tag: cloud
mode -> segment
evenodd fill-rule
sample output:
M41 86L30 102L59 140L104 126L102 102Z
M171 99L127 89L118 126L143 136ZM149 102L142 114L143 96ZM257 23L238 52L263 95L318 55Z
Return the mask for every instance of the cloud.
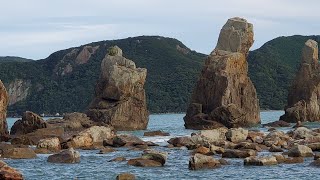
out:
M193 49L201 52L208 53L214 48L220 29L228 18L236 16L244 17L254 24L255 32L255 41L254 48L258 48L267 41L279 36L299 34L316 34L320 26L316 23L320 17L320 14L316 13L320 4L319 0L310 0L306 1L296 0L229 0L225 1L211 0L200 0L196 1L182 0L107 0L31 0L25 1L17 0L1 1L0 22L0 55L16 55L31 58L43 58L55 51L73 46L78 46L90 42L111 39L116 39L140 35L159 35L177 38Z

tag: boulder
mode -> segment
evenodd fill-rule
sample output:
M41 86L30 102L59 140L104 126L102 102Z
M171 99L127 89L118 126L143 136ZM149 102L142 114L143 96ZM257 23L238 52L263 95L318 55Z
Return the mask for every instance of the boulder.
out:
M264 140L265 134L262 132L252 131L248 131L248 135L247 139L250 140L255 143L259 143L259 144L263 143L263 138Z
M320 159L320 153L318 152L314 154L314 160Z
M216 48L211 53L205 61L200 77L194 89L186 115L184 118L186 128L191 129L200 129L217 128L217 122L229 128L253 126L260 123L260 108L255 87L248 76L248 63L246 58L253 43L253 25L244 19L235 17L228 20L221 30Z
M0 160L0 179L3 180L22 180L24 179L21 173L17 170L13 168L8 165L3 161Z
M91 147L97 143L101 143L102 144L104 139L110 139L114 137L115 135L115 133L112 127L98 126L93 126L79 133L67 142L70 147L78 148L87 147Z
M52 152L57 152L61 150L60 142L59 138L55 137L53 138L49 138L40 140L37 145L37 148L40 149L46 149Z
M314 161L310 163L310 166L320 167L320 159L318 159L314 160Z
M170 136L170 134L159 130L158 131L154 131L144 132L144 136Z
M108 147L103 147L105 148L101 149L100 150L97 154L105 154L116 151L115 149Z
M307 144L308 147L312 149L312 151L320 151L320 143L310 143L312 144Z
M55 127L63 127L65 131L81 131L92 126L94 126L95 122L92 121L86 114L77 112L72 112L74 113L68 113L64 115L63 119L56 118L47 120L47 123Z
M8 93L7 93L6 89L1 80L0 81L0 137L5 136L7 136L9 134L8 129L8 127L6 119L7 108L9 101Z
M124 157L117 157L108 161L109 162L115 162L122 161L126 161L126 158Z
M22 119L15 122L11 129L10 134L13 135L20 135L30 133L35 131L38 129L47 128L48 126L48 124L38 115L30 111L27 111L23 113Z
M283 149L282 148L278 146L272 145L269 150L269 152L283 152Z
M163 165L160 162L148 159L138 158L134 158L136 159L131 159L126 163L129 165L140 167L160 167Z
M195 149L194 150L192 153L193 154L197 154L197 153L205 155L212 155L215 153L209 149L211 148L203 147L205 146L201 146Z
M147 143L145 142L136 136L128 134L121 134L116 136L112 139L112 141L105 140L103 144L105 146L110 145L108 146L119 147L126 146L143 145Z
M160 162L163 167L166 162L168 155L168 153L164 152L162 152L154 150L145 150L143 154L142 155L142 159L146 159L155 161Z
M241 128L232 128L227 131L226 136L227 140L228 140L235 143L241 142L246 140L248 136L248 130Z
M221 154L225 152L225 149L224 148L213 145L210 145L210 152L214 154L216 153Z
M279 118L285 121L295 123L299 121L303 122L308 121L320 121L320 101L317 99L320 95L320 78L319 71L320 73L318 58L318 45L316 41L309 39L304 45L302 52L302 58L299 70L289 90L288 97L288 103L285 109L285 114Z
M260 144L247 142L243 142L238 144L233 148L236 149L250 149L258 151L262 151L262 148L258 145Z
M192 170L206 169L217 168L221 166L220 162L212 157L213 156L208 156L200 154L196 153L198 154L196 154L190 158L189 163L189 169Z
M20 159L32 159L37 157L36 153L31 148L21 147L12 147L14 148L9 148L1 149L1 157L3 158Z
M222 158L244 158L252 156L256 156L257 154L257 152L253 150L249 149L241 150L231 149L227 149L229 150L224 150L226 151L222 154Z
M80 153L72 148L65 150L62 151L62 152L55 154L49 156L47 160L48 162L53 163L79 163L80 161Z
M109 52L102 61L100 77L96 85L95 96L90 105L86 113L92 120L100 124L111 125L117 130L137 130L146 129L148 122L148 117L149 115L147 110L146 97L144 86L147 74L147 70L143 68L137 68L134 62L122 56L122 51L119 47L116 46L109 48Z
M126 173L122 173L118 175L117 174L116 180L135 180L136 179L134 174Z
M226 134L228 131L228 129L224 128L217 128L219 129L207 130L201 130L199 134L199 135L204 137L211 143L217 143L223 141L227 140L226 139Z
M297 145L288 150L288 156L293 157L313 157L314 154L313 153L312 149L307 146L303 145Z
M278 163L276 157L272 156L267 156L269 157L248 157L244 159L244 165L249 166L260 166L277 165Z

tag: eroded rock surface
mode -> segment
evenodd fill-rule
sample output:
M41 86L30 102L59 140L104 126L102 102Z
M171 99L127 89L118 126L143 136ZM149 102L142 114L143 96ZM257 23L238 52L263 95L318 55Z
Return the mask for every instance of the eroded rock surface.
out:
M101 66L101 73L96 88L94 100L91 103L87 112L87 115L94 121L104 124L112 125L117 130L131 130L146 129L148 122L148 114L146 102L146 97L144 87L145 79L146 81L147 70L143 68L137 68L134 62L122 56L122 50L116 46L109 49L109 53L103 60Z
M319 99L320 93L320 72L318 60L318 45L316 41L312 40L308 40L305 44L302 51L302 58L300 68L297 74L289 91L288 98L288 104L285 109L285 113L280 119L288 122L320 121L320 103Z
M234 127L242 127L254 125L260 123L259 104L256 91L248 75L248 64L246 58L248 54L249 50L253 43L253 26L244 19L240 18L230 18L223 27L220 33L218 42L216 47L206 60L200 76L192 95L191 102L187 110L187 113L184 119L185 121L185 127L189 129L209 129L221 127L221 124L229 128Z
M8 103L8 94L5 87L0 79L0 134L1 136L5 136L9 134L8 129L6 118L7 109Z
M11 129L10 134L14 135L18 135L30 133L35 131L38 129L47 128L48 126L47 122L46 122L38 115L30 111L26 111L23 115L22 119L15 122Z

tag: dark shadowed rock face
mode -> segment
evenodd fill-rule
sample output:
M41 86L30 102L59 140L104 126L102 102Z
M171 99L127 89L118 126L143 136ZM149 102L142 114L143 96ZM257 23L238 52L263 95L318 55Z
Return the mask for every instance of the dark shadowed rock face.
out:
M15 122L11 129L10 134L14 135L18 135L30 133L35 131L38 129L47 128L48 126L48 124L38 115L30 111L26 111L23 115L22 119Z
M249 126L260 123L259 109L259 103L256 91L248 75L248 64L246 59L249 49L253 43L253 26L244 19L238 18L232 18L224 25L220 33L217 46L206 60L200 76L193 93L185 118L185 127L191 129L207 129L221 127L221 124L228 127L238 127Z
M145 79L146 81L147 70L143 68L137 68L134 62L122 56L122 50L116 46L109 49L109 53L103 60L101 66L101 74L96 86L95 98L91 103L86 114L94 121L104 124L112 125L117 130L131 130L146 129L148 121L148 113L146 103L146 97L144 87Z
M0 136L3 136L8 135L8 130L6 118L7 109L8 101L8 94L5 87L4 86L1 80L0 81Z
M289 91L288 98L288 104L285 109L285 115L281 116L280 119L288 122L320 121L320 72L318 60L318 45L316 41L312 40L308 40L305 44L302 53L302 59L299 71L298 72Z

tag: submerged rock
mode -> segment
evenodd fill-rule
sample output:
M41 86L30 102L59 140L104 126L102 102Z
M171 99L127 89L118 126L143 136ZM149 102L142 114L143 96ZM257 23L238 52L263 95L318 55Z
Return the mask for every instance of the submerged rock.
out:
M220 161L215 159L211 156L210 156L199 154L198 153L196 154L190 158L189 163L189 169L192 170L207 169L216 168L221 166Z
M80 153L72 148L65 150L62 151L62 152L55 154L49 156L47 160L48 162L55 163L79 163L80 161Z
M21 173L17 170L13 168L8 165L3 161L0 160L0 179L3 180L22 180L24 179Z
M9 101L8 97L8 93L7 93L6 89L1 80L0 81L0 136L7 136L9 134L8 129L7 121L6 120L7 108Z
M89 106L89 108L86 113L92 120L99 123L113 126L117 130L133 130L146 129L148 122L148 114L146 102L146 97L144 88L147 72L147 70L143 68L137 68L134 62L122 56L122 50L116 46L109 49L109 54L102 60L101 67L101 74L96 86L95 97Z
M290 123L287 122L282 120L278 120L280 121L276 121L265 124L263 124L263 127L290 127L291 126Z
M136 179L134 174L127 173L123 173L118 175L117 174L116 180L135 180Z
M288 96L288 104L285 109L285 114L279 118L282 120L295 123L299 121L303 122L308 121L320 121L320 103L319 99L320 93L320 73L318 58L318 45L316 41L312 40L308 40L305 44L302 51L302 58L300 68L297 74L289 91Z
M154 131L144 132L144 136L170 136L170 134L159 130L158 131Z
M256 91L248 75L248 64L246 58L248 54L249 50L253 43L253 26L244 19L240 18L230 18L223 27L220 33L218 42L216 47L206 60L199 79L194 90L191 98L191 102L187 110L187 114L184 118L186 128L191 129L202 129L217 128L217 123L220 123L229 128L236 127L244 127L254 125L260 123L260 109Z
M276 157L272 156L268 156L270 157L248 157L244 159L244 165L259 166L276 165L278 164Z
M20 135L30 133L35 131L38 129L47 128L48 126L47 122L46 122L38 115L30 111L27 111L23 113L23 115L22 119L15 122L11 129L10 134L13 135Z

